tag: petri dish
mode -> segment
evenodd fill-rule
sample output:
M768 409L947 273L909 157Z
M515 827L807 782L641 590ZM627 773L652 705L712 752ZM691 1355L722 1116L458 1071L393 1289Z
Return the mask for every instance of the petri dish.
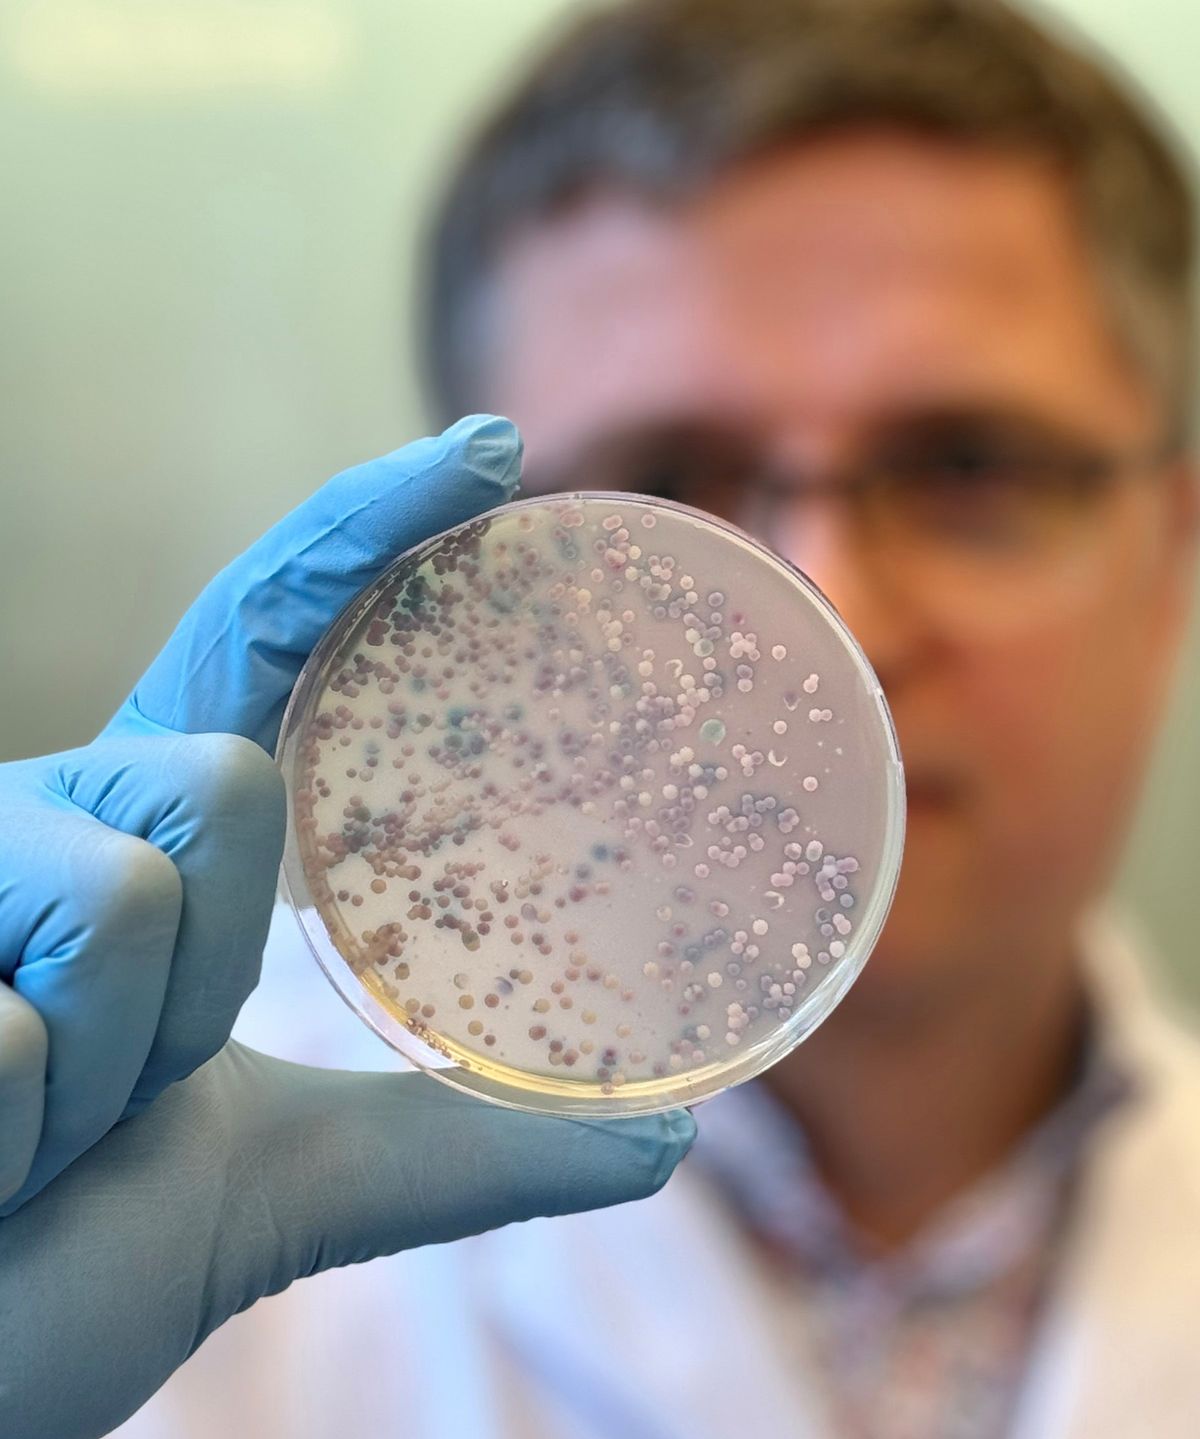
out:
M825 596L793 566L736 528L688 507L628 494L576 493L523 499L415 547L348 605L305 664L285 714L278 757L290 797L282 885L318 962L349 1005L406 1059L461 1089L508 1106L555 1114L622 1115L692 1104L759 1073L803 1040L830 1012L861 970L886 918L898 875L904 831L903 770L886 701L865 656Z

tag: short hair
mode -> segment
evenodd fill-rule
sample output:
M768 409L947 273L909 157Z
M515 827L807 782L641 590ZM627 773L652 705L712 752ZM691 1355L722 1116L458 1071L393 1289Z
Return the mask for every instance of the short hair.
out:
M628 0L578 18L550 45L470 144L443 198L427 237L424 344L433 401L445 415L476 407L487 358L483 303L501 247L518 227L559 214L599 188L618 188L663 206L683 202L728 169L769 150L844 129L886 125L986 148L1028 152L1053 163L1069 186L1116 337L1163 402L1174 440L1182 446L1190 432L1195 318L1193 299L1194 222L1190 167L1159 116L1105 65L1001 0Z

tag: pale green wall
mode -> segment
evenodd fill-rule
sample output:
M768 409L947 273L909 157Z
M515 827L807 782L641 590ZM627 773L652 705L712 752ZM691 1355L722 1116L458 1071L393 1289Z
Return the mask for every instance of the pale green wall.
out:
M392 446L422 428L407 342L407 273L415 226L453 136L544 24L571 7L558 0L41 0L0 0L0 760L84 742L121 697L206 577L334 469ZM1191 933L1200 911L1191 863L1200 850L1200 647L1197 643L1130 863L1130 887L1163 949L1200 993ZM1200 134L1200 91L1194 86L1195 0L1074 0L1062 6L1134 67L1187 133Z

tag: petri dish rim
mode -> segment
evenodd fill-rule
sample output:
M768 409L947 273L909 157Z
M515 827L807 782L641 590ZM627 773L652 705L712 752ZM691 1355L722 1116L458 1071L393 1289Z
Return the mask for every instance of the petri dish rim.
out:
M822 589L796 565L736 525L691 506L630 491L555 491L510 501L429 537L395 557L385 570L349 600L321 636L301 670L284 710L275 759L285 778L287 826L278 890L294 913L308 948L342 1001L393 1050L419 1070L468 1095L517 1111L585 1118L636 1116L694 1105L758 1076L805 1040L827 1018L862 971L877 942L896 893L904 845L906 806L903 763L891 715L882 688L862 647ZM853 663L880 716L886 749L885 821L878 876L857 928L855 958L829 974L780 1026L733 1057L672 1076L628 1082L609 1096L595 1094L595 1086L539 1074L524 1081L516 1066L482 1064L479 1057L439 1037L431 1042L401 1021L378 1000L345 959L310 890L294 820L293 781L297 742L314 696L324 690L327 666L340 650L347 636L391 585L399 572L465 529L523 510L572 501L603 502L678 514L727 536L782 574L821 612Z

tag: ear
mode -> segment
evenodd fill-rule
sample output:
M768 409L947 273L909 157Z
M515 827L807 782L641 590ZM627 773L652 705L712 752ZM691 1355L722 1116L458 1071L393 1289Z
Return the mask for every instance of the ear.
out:
M1200 541L1200 457L1189 453L1172 462L1167 471L1169 540L1172 551L1172 559L1180 567L1183 590L1190 596Z

